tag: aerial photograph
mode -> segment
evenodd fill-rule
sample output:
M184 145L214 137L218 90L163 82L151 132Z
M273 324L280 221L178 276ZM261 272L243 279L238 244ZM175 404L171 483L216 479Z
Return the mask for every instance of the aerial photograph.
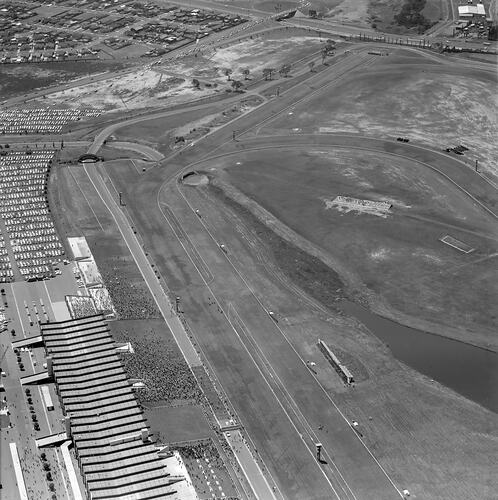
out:
M498 500L498 0L0 0L0 500Z

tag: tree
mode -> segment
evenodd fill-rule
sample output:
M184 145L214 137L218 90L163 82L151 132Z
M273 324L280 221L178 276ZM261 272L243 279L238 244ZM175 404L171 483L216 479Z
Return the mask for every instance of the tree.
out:
M193 84L194 88L199 89L200 87L200 83L198 79L194 78L192 81L192 86Z
M227 80L230 81L231 81L231 75L233 72L233 70L229 68L225 68L227 69L224 69L224 73L226 77L227 75Z
M284 78L288 76L291 70L291 68L290 64L285 64L280 68L279 73Z
M263 75L266 81L267 80L271 80L272 74L274 73L275 69L273 68L264 68L262 71Z
M232 83L232 88L233 88L235 92L239 92L240 90L243 86L242 82L241 82L237 80L233 80Z
M310 72L314 72L315 61L314 63L314 61L310 61L308 64L309 68L310 68Z
M247 80L250 73L250 72L249 68L243 68L241 72L244 77L244 80Z

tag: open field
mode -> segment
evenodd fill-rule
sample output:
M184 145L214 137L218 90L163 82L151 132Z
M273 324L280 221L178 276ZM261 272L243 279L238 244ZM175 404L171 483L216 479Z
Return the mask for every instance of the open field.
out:
M398 14L406 1L396 0L313 0L309 2L303 2L288 0L281 1L261 0L231 0L228 4L246 8L252 8L272 13L278 10L297 8L307 16L311 8L326 19L359 25L371 26L380 30L393 33L401 33L418 32L417 27L405 26L397 22L394 16ZM420 11L421 15L430 23L438 21L446 12L441 0L426 0L425 4ZM227 5L227 0L216 0Z
M208 422L205 417L201 406L193 405L169 406L154 406L150 407L146 402L146 408L145 412L149 423L156 434L159 442L163 444L201 439L205 439L212 436L213 432Z
M241 230L246 220L233 216L226 206L213 206L189 188L184 191L194 206L200 208L203 220L220 240L226 243L246 279L279 315L279 323L291 337L294 344L304 357L317 362L320 382L341 402L349 419L362 414L362 420L373 416L367 440L375 447L375 454L394 473L397 484L405 485L419 497L452 498L462 488L476 498L489 496L490 470L484 459L487 455L487 437L477 443L464 427L490 430L490 413L395 362L373 337L366 334L359 325L332 313L310 314L307 303L265 273L256 250L260 248L250 231ZM308 474L313 473L312 464L305 459L295 463L289 450L275 462L274 453L280 455L282 449L279 443L287 425L285 419L273 421L273 434L266 433L260 423L270 418L269 410L273 405L265 395L264 413L254 407L260 408L261 393L264 389L255 377L254 368L241 351L239 342L227 328L224 317L212 302L211 292L203 287L198 275L168 226L156 216L150 198L150 187L158 184L158 171L152 172L137 185L137 175L128 170L125 178L116 171L116 180L130 198L129 207L153 252L163 275L182 298L182 306L198 342L215 368L216 372L269 469L282 486L282 468L294 470L296 486L303 484L302 476L296 472L304 467ZM216 283L210 283L210 288L228 308L227 313L233 322L240 315L261 344L276 371L285 370L286 357L282 358L282 344L275 335L269 333L271 322L254 325L258 310L241 302L249 300L245 295L235 303L237 284L220 261L219 251L205 240L193 214L189 215L172 189L162 199L174 208L175 215L216 277ZM324 338L340 352L347 352L365 369L364 384L366 393L375 394L380 389L388 399L373 400L364 408L358 392L348 392L328 365L321 361L314 344L319 337ZM450 450L440 451L440 444L458 437L460 452L450 466L443 458ZM297 393L305 378L299 373L299 381L287 373L283 379ZM315 415L311 420L315 428L328 419ZM423 455L428 465L421 466L415 457ZM313 408L317 403L311 400L300 408ZM144 186L149 199L142 198L140 184ZM429 440L424 437L427 432L427 426L434 429ZM302 498L297 492L290 491L288 496ZM417 409L412 409L414 393L417 400ZM292 434L287 437L296 448L299 442L292 440ZM469 457L481 457L471 464ZM461 419L462 405L465 409L465 418ZM411 430L406 434L404 425L409 425ZM480 491L475 496L471 490L476 488ZM324 432L324 440L333 437ZM238 392L245 394L242 401Z
M81 166L58 166L51 172L49 194L52 211L58 215L55 219L56 226L61 237L85 235L120 319L159 318L159 312L141 275L118 231L112 218L100 199Z
M285 123L276 128L277 118L262 133L288 133L284 138L242 135L239 141L231 141L231 129L220 129L181 154L142 174L126 161L117 161L105 169L118 191L122 191L132 223L172 296L181 297L182 318L188 323L197 347L222 386L247 434L286 499L331 499L332 486L359 500L398 498L397 488L407 487L415 498L491 500L498 486L493 475L496 464L496 415L396 361L387 347L355 320L336 310L335 302L343 296L380 302L397 301L411 314L425 303L440 309L421 312L451 323L447 328L474 326L481 343L492 342L497 320L489 314L494 304L481 290L496 290L491 258L496 240L494 223L457 190L403 155L439 164L444 162L436 154L392 141L381 142L359 136L329 149L325 141L337 137L325 134L289 134ZM72 170L89 201L77 193L77 185L66 182L60 208L69 206L66 228L85 226L102 261L120 282L137 270L113 243L118 241L90 184ZM280 223L276 217L259 220L237 199L231 202L210 186L178 185L174 176L189 163L206 157L215 147L218 153L238 153L194 165L212 176L226 168L227 178L288 225L300 232L297 244L307 239L305 250L269 231ZM356 387L346 387L315 346L323 338L357 375ZM244 131L309 91L309 86L269 102L236 124ZM354 210L342 213L334 202L337 195L392 204L387 216ZM344 97L338 94L337 98L305 103L310 110L323 107L317 126L302 119L306 132L319 132L320 120L331 120ZM495 199L468 176L475 174L464 166L464 185L495 210ZM321 266L306 254L311 247L329 255L339 266ZM447 235L463 243L475 250L466 254L439 241ZM281 139L303 148L248 152L253 147L278 146ZM326 464L318 464L314 456L314 442L324 442ZM199 115L173 128L204 126ZM441 300L442 293L457 288L465 278L469 287ZM464 299L480 301L477 312L462 307ZM136 137L146 137L152 125L132 130ZM359 421L362 443L349 424L354 419ZM154 133L152 140L159 143L170 134ZM132 305L129 299L123 301L121 318ZM125 295L135 298L132 288L120 287ZM320 86L328 74L312 80ZM125 272L120 272L119 261L127 262ZM417 292L405 285L413 279ZM432 280L437 284L437 294L429 287ZM334 285L325 294L325 280ZM434 276L451 271L449 278ZM443 317L447 307L453 317ZM313 370L304 360L313 360ZM302 105L293 112L304 113ZM379 463L362 446L368 447Z
M498 147L495 138L498 134L498 97L495 91L497 82L495 73L469 69L461 69L447 65L428 65L420 67L426 60L402 56L396 59L384 58L373 68L345 79L326 99L320 94L272 122L264 130L265 134L288 132L297 127L300 132L347 132L380 137L392 137L403 136L440 150L462 144L470 148L463 158L472 166L474 159L479 159L481 169L498 176L495 159L498 155Z
M204 186L183 188L191 204L200 208L203 219L215 236L223 238L240 271L269 307L277 312L279 323L305 358L315 361L317 376L347 415L360 421L361 431L367 443L372 446L376 456L398 479L398 484L406 485L416 498L490 498L493 481L486 460L487 452L482 451L493 444L486 438L476 441L475 427L493 433L493 422L496 416L400 364L353 320L333 313L329 301L326 313L312 306L292 287L292 283L301 287L313 297L313 292L305 286L320 280L320 274L305 280L290 271L283 262L284 245L245 208ZM355 391L346 390L317 349L315 343L318 337L323 339L345 358L358 379ZM288 248L285 252L285 259L293 261L298 269L307 266L309 274L313 272L313 261ZM336 430L323 421L325 435ZM454 444L457 440L459 451L455 454ZM424 465L417 459L422 456Z
M2 100L31 92L35 90L51 86L59 83L66 82L89 75L102 72L119 69L125 67L124 63L116 62L105 63L97 62L79 62L50 63L30 64L4 64L0 65L0 93Z
M496 223L475 207L470 199L424 166L401 158L363 151L348 151L344 149L305 151L277 150L231 157L206 164L207 171L213 164L218 169L228 166L228 179L247 195L258 202L285 224L332 256L340 274L349 286L347 292L351 298L358 295L369 303L371 291L390 307L410 316L457 330L463 328L492 343L498 319L492 310L497 297L495 267L492 255L496 252ZM393 204L387 215L381 217L354 211L346 213L330 205L335 196L347 196ZM469 254L463 254L439 241L447 233L469 244L477 250ZM364 285L370 292L362 291ZM468 339L472 343L472 333Z
M317 51L323 42L319 37L307 36L289 36L279 32L252 39L247 39L216 50L182 58L178 61L167 61L153 68L148 67L101 82L96 82L77 88L73 88L50 94L43 102L63 104L67 106L85 106L104 110L133 109L182 103L231 89L231 83L224 74L226 67L233 71L233 79L244 81L244 76L241 72L243 68L249 69L250 74L260 78L263 67L273 67L279 69L282 65ZM195 88L191 82L195 78L200 81L200 88Z

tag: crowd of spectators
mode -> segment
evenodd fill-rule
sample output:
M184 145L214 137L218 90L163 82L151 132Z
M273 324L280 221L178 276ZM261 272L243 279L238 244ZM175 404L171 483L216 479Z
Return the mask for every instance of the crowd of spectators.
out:
M53 266L57 264L64 253L64 249L58 237L50 212L46 195L47 183L51 161L54 151L46 151L27 152L11 151L0 155L0 215L4 222L16 263L22 276L28 281L55 276ZM0 258L5 266L6 250L0 253ZM12 272L7 268L8 277L12 278Z
M67 294L65 298L72 318L74 319L79 318L85 317L97 314L97 310L95 306L94 300L88 296L73 295L69 296Z
M170 446L170 449L177 450L181 454L193 483L196 489L201 496L210 495L212 499L236 500L239 498L229 494L237 492L231 479L224 462L217 448L210 437L194 442L180 443L176 443ZM228 495L225 493L224 489L227 491Z
M115 310L119 319L145 319L160 318L160 313L149 291L146 287L144 283L133 283L125 269L125 264L114 259L109 262L105 260L99 261L99 269L106 287L110 294Z
M174 404L181 401L190 400L198 402L202 399L202 393L197 383L174 341L167 338L159 332L153 329L140 332L135 332L123 330L119 336L119 341L131 343L135 353L125 355L123 359L125 368L130 378L138 378L145 384L144 388L137 392L138 399L142 402L163 402L167 404Z
M115 313L114 309L109 293L105 287L96 287L94 288L89 288L88 292L92 298L98 311L103 313L108 317L110 316L115 317Z
M62 109L42 108L36 109L24 108L22 109L11 108L0 110L0 133L5 134L60 133L65 125L71 122L75 121L88 117L95 117L100 115L100 111L88 109Z

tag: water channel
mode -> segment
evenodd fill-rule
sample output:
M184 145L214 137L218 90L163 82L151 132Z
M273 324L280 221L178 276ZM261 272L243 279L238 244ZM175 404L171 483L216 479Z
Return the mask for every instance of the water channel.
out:
M407 365L489 409L498 414L498 354L478 347L404 326L376 315L362 307L350 302L345 302L341 306L345 313L355 317L388 346L395 357Z

